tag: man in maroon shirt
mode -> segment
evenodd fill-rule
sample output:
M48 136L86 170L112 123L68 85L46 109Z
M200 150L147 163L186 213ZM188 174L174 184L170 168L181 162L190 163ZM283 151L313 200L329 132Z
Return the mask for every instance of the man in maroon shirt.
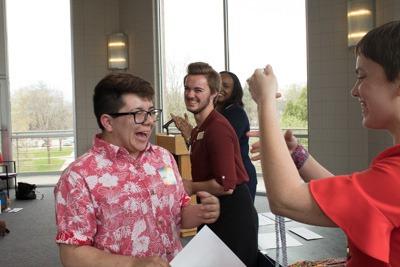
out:
M185 180L185 189L190 195L200 191L207 191L219 197L221 211L219 219L214 223L208 225L247 266L257 266L258 217L246 183L249 179L242 162L239 144L235 131L227 120L214 109L214 102L221 85L220 75L207 63L197 62L189 65L184 80L184 98L187 110L194 114L197 126L193 130L191 136L191 151L192 181Z

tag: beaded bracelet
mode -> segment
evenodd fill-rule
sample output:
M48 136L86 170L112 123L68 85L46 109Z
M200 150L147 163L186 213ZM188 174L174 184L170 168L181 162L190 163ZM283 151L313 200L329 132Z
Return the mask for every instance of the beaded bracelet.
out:
M309 157L309 153L303 146L299 144L291 154L293 161L296 166L296 167L298 170L303 166L305 162L308 158Z

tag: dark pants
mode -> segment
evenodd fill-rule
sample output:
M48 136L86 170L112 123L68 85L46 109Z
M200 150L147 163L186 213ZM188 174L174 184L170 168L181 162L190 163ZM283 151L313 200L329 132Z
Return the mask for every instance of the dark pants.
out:
M236 187L232 195L217 197L219 198L221 210L219 219L214 223L208 225L211 230L233 251L247 267L257 266L258 240L258 216L248 189L247 184L243 184Z
M257 182L258 184L257 178L256 176L253 176L249 178L251 179L247 182L247 185L249 189L250 194L253 202L254 204L255 198L255 197L257 189Z
M248 189L249 187L250 194L254 203L257 187L257 183L258 183L257 179L257 175L256 170L254 166L250 160L248 156L246 157L248 158L243 158L243 154L242 156L244 165L249 178L249 180L247 183Z

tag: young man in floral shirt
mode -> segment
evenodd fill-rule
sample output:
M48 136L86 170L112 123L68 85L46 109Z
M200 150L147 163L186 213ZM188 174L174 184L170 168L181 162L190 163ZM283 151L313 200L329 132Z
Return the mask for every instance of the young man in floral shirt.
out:
M69 166L62 175L55 189L57 233L56 241L59 245L61 260L64 266L169 266L168 263L182 248L179 237L179 228L192 228L204 223L214 223L219 215L219 203L217 198L205 192L199 192L200 204L191 205L189 196L185 192L174 158L166 149L148 143L155 122L162 111L153 106L154 91L150 84L138 77L126 74L111 74L102 79L96 87L93 98L94 110L98 124L103 132L95 136L93 147Z

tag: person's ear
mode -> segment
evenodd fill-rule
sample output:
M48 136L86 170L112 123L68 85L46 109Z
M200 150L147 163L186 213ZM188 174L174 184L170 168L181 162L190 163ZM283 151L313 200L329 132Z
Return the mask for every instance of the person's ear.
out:
M215 107L217 105L218 101L218 92L214 98L213 96L213 101L212 101Z
M105 130L105 131L110 132L113 130L113 125L112 127L113 119L110 115L106 114L102 114L100 118L100 121Z
M217 99L218 93L217 91L211 94L213 104L214 103L215 103Z

